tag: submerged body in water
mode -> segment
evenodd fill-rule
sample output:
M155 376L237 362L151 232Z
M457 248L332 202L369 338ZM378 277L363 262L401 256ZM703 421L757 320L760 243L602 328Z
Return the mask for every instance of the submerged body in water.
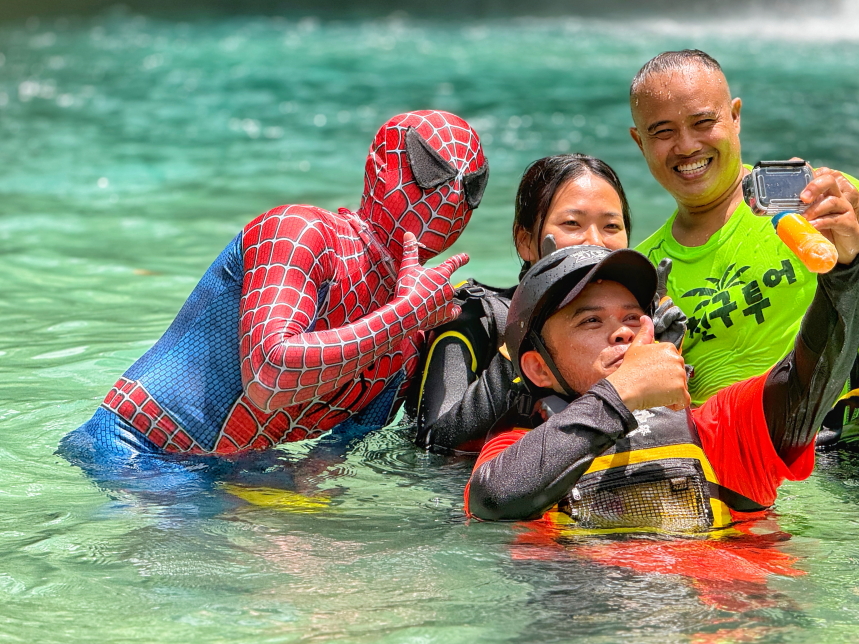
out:
M3 23L0 128L4 132L2 190L4 334L0 337L3 444L2 618L5 637L33 641L144 639L169 644L200 640L350 641L420 639L429 642L635 641L650 644L718 642L721 629L750 628L759 640L848 642L856 633L859 542L859 463L832 455L805 483L787 483L776 504L781 530L794 535L770 550L798 557L799 577L776 572L746 592L727 580L719 588L749 602L716 609L680 576L594 563L590 545L612 555L606 536L577 539L557 561L523 561L510 549L524 525L464 523L461 492L470 470L468 460L449 460L414 449L405 430L382 429L354 443L344 461L318 476L304 466L306 451L325 437L248 455L260 476L240 474L232 485L291 488L315 498L342 486L329 508L307 515L237 501L225 510L193 514L210 492L164 495L163 503L135 503L135 495L107 494L79 469L53 454L62 436L87 420L122 373L159 339L213 259L254 216L284 202L357 208L366 148L379 123L416 101L470 117L492 159L492 187L458 243L471 254L468 273L489 284L513 284L518 273L509 234L511 192L529 161L557 151L582 149L611 161L629 190L636 218L634 244L661 224L670 204L628 138L627 82L642 61L667 47L704 36L700 24L662 22L654 28L637 20L457 20L305 21L244 14L171 21L119 11L62 25L42 16L39 26ZM796 36L797 23L727 22L724 16L707 23L721 34L706 41L744 90L743 150L755 157L799 156L856 174L859 129L853 128L859 79L859 40L817 43ZM268 471L274 457L301 460L300 470ZM857 31L848 20L832 25L840 34ZM139 475L121 486L161 482ZM213 457L210 467L230 465L234 457ZM769 119L755 113L769 105L779 110ZM753 548L755 543L737 539L737 549ZM773 153L774 134L786 145Z
M164 336L121 377L90 421L64 439L60 450L75 462L122 466L136 454L230 454L318 436L332 428L347 433L381 427L390 420L399 403L401 388L413 371L424 331L456 315L449 277L467 258L457 255L436 268L423 268L419 263L446 249L459 235L482 196L488 169L476 134L464 121L449 113L428 111L404 114L390 120L377 134L366 165L365 194L357 214L344 209L335 214L309 206L281 206L251 221L212 264Z

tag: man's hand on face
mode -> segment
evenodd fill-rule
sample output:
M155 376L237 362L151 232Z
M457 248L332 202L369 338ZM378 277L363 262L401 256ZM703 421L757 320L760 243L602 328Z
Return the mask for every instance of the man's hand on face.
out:
M802 201L810 205L804 215L809 222L835 245L838 253L838 262L842 264L850 264L859 252L859 219L856 214L859 210L859 191L839 172L826 168L820 168L815 171L815 177L800 195Z
M654 343L654 322L647 316L642 316L640 329L626 351L621 366L613 373L606 378L614 387L628 409L633 410L663 406L678 411L688 406L691 401L688 391L685 366L684 361L676 347L670 343Z

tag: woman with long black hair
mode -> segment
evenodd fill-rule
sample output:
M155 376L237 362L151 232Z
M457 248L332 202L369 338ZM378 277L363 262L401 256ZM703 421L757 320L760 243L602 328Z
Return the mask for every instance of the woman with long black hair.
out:
M462 313L458 319L435 330L407 403L407 410L416 420L418 445L433 451L448 452L479 452L495 422L513 406L519 389L511 363L503 354L502 336L510 300L516 288L498 289L470 281L458 291L462 302ZM613 169L601 160L584 154L566 154L542 158L531 164L524 173L516 196L513 238L518 253L523 262L522 274L542 256L558 248L585 244L605 247L611 250L628 247L630 226L629 206L621 183Z

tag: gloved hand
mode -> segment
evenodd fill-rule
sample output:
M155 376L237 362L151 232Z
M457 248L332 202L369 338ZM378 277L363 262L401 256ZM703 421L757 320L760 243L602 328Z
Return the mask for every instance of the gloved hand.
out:
M674 304L672 299L667 296L667 280L672 268L672 259L664 258L657 267L657 290L652 307L654 312L650 315L654 324L655 340L659 342L669 342L674 344L681 351L686 328L687 316Z

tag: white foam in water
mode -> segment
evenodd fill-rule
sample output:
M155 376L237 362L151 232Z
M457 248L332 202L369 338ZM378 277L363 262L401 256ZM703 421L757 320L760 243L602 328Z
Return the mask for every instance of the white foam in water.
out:
M526 20L551 25L561 24L572 31L581 32L603 31L607 33L620 32L636 39L646 36L688 39L690 47L694 47L696 41L718 38L788 41L825 44L841 41L859 41L859 0L840 0L836 2L797 3L790 8L783 3L768 7L766 2L751 3L746 7L720 7L713 13L703 10L699 17L681 13L673 17L662 12L653 18L640 9L633 17L625 19L614 16L610 18L535 18Z

